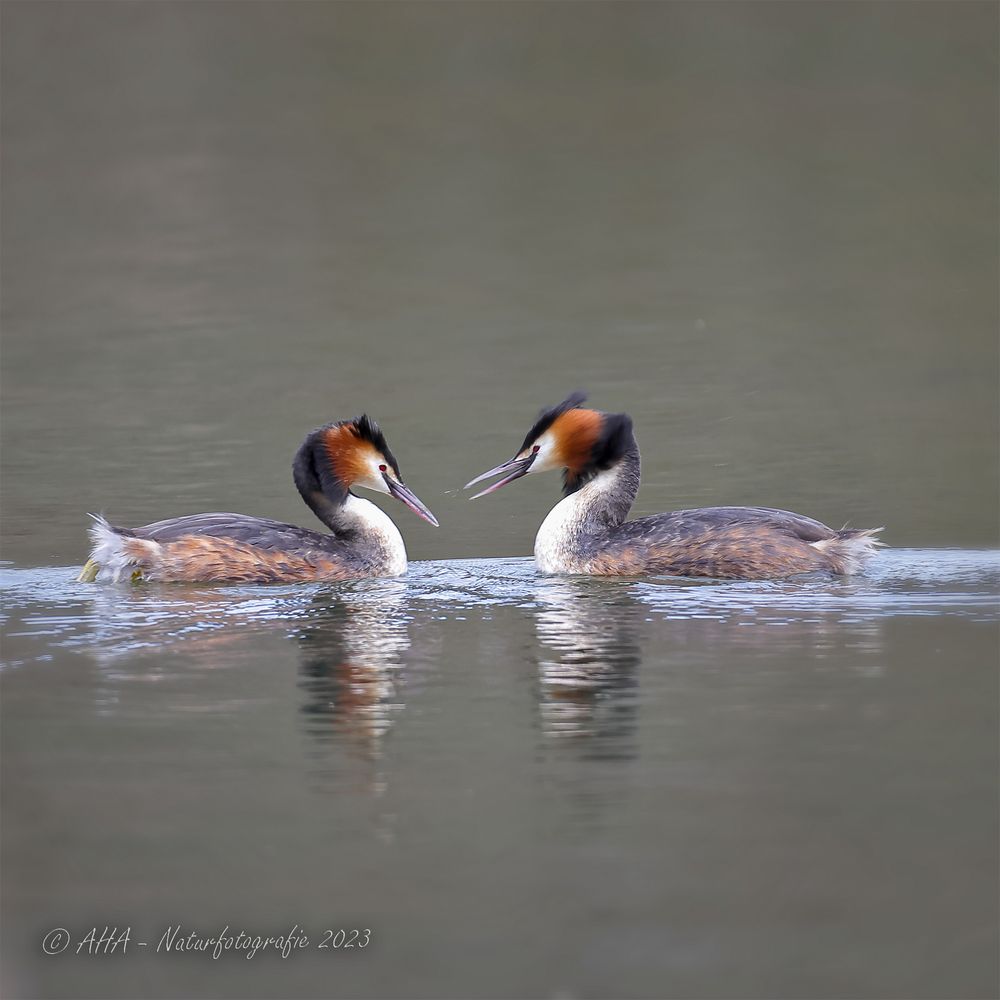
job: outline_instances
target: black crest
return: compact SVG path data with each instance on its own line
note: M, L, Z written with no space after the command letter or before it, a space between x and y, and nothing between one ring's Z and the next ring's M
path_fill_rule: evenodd
M518 452L523 451L547 430L560 415L573 409L580 408L587 399L586 393L582 391L576 391L559 404L550 409L543 409L535 423L526 436Z
M379 450L395 473L397 478L402 479L396 459L389 448L384 434L374 419L370 418L366 413L347 422L351 427L356 437L369 442Z

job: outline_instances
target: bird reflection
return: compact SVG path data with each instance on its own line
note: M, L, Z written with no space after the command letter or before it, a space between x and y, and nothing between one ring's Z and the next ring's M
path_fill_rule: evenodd
M396 581L383 581L356 592L327 594L310 611L295 635L300 645L300 683L307 696L302 711L307 717L307 730L323 744L344 745L363 758L376 760L382 756L384 741L404 705L402 691L403 654L409 649L408 619L399 613L405 599L405 585Z
M536 632L540 642L539 667L539 702L542 733L548 738L582 740L588 743L588 752L601 757L633 757L637 706L637 672L642 658L638 638L639 606L624 588L617 584L585 579L552 579L541 582L537 595Z

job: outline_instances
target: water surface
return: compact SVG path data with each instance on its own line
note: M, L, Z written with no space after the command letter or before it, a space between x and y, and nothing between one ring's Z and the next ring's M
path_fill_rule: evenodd
M8 945L17 951L16 982L27 996L136 995L151 981L164 997L210 989L219 995L733 995L828 995L989 995L995 953L997 624L1000 556L956 549L886 551L866 579L757 583L541 578L527 559L416 562L405 579L283 587L96 586L72 583L72 568L3 571L8 606L4 749L4 809L27 819L4 838ZM283 962L136 953L114 962L37 953L49 925L73 930L111 921L152 942L177 920L206 934L227 925L273 934L296 922L316 936L328 925L372 928L374 947L349 957L311 950Z

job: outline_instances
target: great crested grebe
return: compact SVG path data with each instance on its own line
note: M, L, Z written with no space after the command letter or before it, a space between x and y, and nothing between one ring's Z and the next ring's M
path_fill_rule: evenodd
M661 574L677 576L740 579L768 579L812 572L851 574L861 568L880 543L874 537L881 528L834 530L815 520L787 511L758 507L713 507L676 511L625 521L640 485L640 457L629 416L581 408L587 396L577 392L555 407L541 413L514 458L473 479L465 488L498 475L505 477L471 498L479 498L525 475L560 468L564 470L564 497L546 516L536 536L534 551L537 566L544 573L611 575Z
M288 582L396 576L406 573L407 559L403 539L393 521L378 506L353 494L352 487L362 487L395 497L434 527L439 522L401 479L398 465L376 421L364 415L354 419L329 424L312 431L299 449L293 463L294 482L306 504L333 533L328 534L264 518L231 513L205 513L170 519L131 529L113 526L102 516L93 515L91 557L78 578L81 582L128 579L167 582Z

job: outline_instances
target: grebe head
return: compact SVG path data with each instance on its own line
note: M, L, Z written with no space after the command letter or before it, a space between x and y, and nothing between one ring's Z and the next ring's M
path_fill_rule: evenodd
M470 498L476 499L528 474L556 469L564 470L564 491L567 495L579 489L599 472L612 467L634 444L631 418L625 414L610 414L582 407L587 397L583 392L576 392L554 407L542 411L512 459L478 476L466 484L466 489L484 480L500 475L505 477Z
M311 432L297 454L294 466L295 481L306 502L316 510L316 503L342 505L352 490L357 486L388 495L399 500L419 516L433 525L438 526L437 520L427 507L402 481L397 461L389 448L384 435L375 421L366 414L359 417L323 426Z

